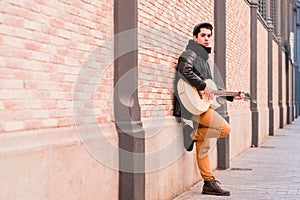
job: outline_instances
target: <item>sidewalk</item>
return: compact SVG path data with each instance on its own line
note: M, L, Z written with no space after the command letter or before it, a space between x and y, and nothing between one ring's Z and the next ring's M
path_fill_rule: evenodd
M201 195L203 182L201 181L189 190L183 193L174 199L175 200L218 199L253 200L267 200L271 199L281 200L285 199L292 200L300 199L300 119L299 117L290 125L286 125L284 129L280 129L275 132L275 136L270 136L257 148L251 148L231 161L230 169L226 170L216 170L215 174L218 180L222 182L222 188L230 191L232 196L224 197L205 195Z

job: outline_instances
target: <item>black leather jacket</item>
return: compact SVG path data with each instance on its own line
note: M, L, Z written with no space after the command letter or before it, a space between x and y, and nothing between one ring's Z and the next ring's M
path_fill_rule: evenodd
M190 40L187 46L187 49L180 56L178 60L178 71L183 77L185 79L193 86L197 88L197 89L201 91L202 90L206 87L206 83L203 81L207 79L212 79L212 77L210 67L208 61L208 54L207 50L193 40Z
M177 117L183 117L189 120L193 115L185 109L183 105L181 105L176 88L179 76L201 91L207 86L204 80L208 79L212 79L210 67L208 61L210 50L210 48L205 47L197 43L193 40L189 40L188 44L185 51L181 54L178 60L178 64L176 66L176 70L177 72L175 76L174 83L175 88L174 89L174 106L173 115ZM232 100L229 97L228 100Z

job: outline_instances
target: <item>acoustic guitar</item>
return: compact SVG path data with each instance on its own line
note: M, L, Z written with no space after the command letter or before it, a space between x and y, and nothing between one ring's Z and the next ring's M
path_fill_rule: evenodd
M199 115L208 110L208 108L212 108L215 109L221 106L221 104L217 101L217 97L222 96L236 96L240 94L240 92L234 92L222 90L218 90L216 85L214 81L210 79L204 80L207 85L211 90L213 95L213 99L209 99L206 95L199 91L181 78L179 78L177 86L179 97L182 103L187 110L191 113L195 115ZM244 100L246 101L250 99L251 98L249 93L245 93L243 92L245 97Z

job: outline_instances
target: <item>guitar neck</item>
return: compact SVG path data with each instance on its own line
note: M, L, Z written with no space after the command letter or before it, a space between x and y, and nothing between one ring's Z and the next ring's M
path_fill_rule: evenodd
M235 96L239 94L239 92L224 91L220 90L215 90L213 91L212 91L214 95L219 96Z

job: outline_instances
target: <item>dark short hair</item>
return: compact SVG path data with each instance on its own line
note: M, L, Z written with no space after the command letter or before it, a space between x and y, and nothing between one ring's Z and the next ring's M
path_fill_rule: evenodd
M206 28L212 31L213 30L213 26L209 23L200 23L196 25L193 30L193 36L196 36L197 37L199 33L201 28Z

